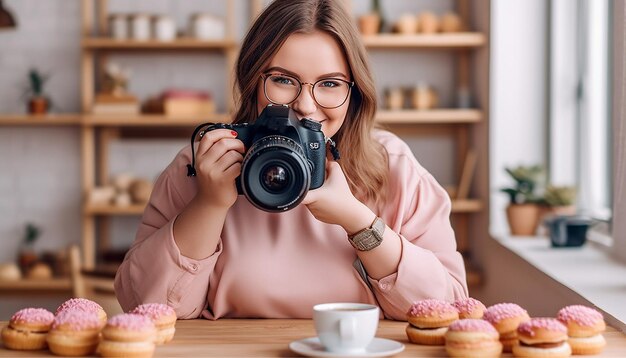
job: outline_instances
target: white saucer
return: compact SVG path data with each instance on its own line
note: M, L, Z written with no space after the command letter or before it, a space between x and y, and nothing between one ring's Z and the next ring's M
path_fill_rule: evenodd
M392 340L380 338L374 338L371 343L367 346L366 351L352 354L344 354L327 351L321 344L318 337L311 337L303 339L289 343L289 347L292 351L305 356L314 357L384 357L393 355L403 351L405 347L402 343Z

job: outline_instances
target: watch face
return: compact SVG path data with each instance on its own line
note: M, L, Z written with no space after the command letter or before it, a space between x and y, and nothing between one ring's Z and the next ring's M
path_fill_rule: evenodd
M353 247L361 251L368 251L380 245L381 241L382 242L385 225L380 218L377 218L373 224L371 228L364 229L353 237L349 239Z

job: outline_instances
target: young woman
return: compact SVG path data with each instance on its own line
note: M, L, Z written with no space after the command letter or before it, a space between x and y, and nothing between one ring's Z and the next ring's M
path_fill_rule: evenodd
M115 287L119 301L125 310L146 302L164 302L175 309L179 318L261 317L274 318L308 318L312 316L312 305L325 302L364 302L378 304L387 318L402 320L413 301L428 298L452 300L467 296L463 259L456 250L455 237L449 221L451 203L447 194L436 181L417 161L406 144L393 134L375 128L376 94L364 47L349 15L336 0L275 0L256 20L243 42L236 69L239 100L234 123L253 122L268 104L290 105L299 118L307 117L320 123L325 136L335 141L342 156L337 162L327 158L326 178L322 187L309 191L300 206L284 213L270 213L258 209L237 193L235 180L240 174L245 147L235 131L220 129L207 132L197 145L195 166L198 176L188 178L186 165L191 162L191 147L185 147L159 177L132 246L117 274Z

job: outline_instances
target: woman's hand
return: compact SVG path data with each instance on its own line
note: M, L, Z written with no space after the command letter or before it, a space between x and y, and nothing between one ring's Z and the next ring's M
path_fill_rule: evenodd
M245 150L243 141L236 139L237 132L226 129L217 129L206 133L200 141L197 151L196 164L196 169L198 181L198 191L197 198L211 206L228 209L234 204L237 198L237 191L235 183L235 178L241 174L241 164Z
M324 184L319 188L314 190L310 190L302 203L306 205L312 214L320 221L330 224L336 224L342 226L349 235L357 232L364 228L368 227L373 222L375 215L367 206L354 197L349 187L347 180L339 163L329 160L326 164L326 178Z

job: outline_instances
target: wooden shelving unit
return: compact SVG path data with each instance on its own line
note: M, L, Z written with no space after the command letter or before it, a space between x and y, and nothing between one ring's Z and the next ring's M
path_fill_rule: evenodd
M113 116L95 115L88 114L82 117L82 125L107 126L121 127L130 126L136 127L151 126L195 126L201 123L208 122L230 122L230 116L223 114L215 114L209 117L203 116L188 116L184 117L176 116L154 115L117 115Z
M88 114L55 114L40 116L35 116L26 114L0 115L0 126L96 126L133 127L154 126L158 127L179 126L194 126L200 123L209 122L228 123L232 118L225 114L216 113L210 116L170 116L155 114L123 115L96 115ZM482 121L483 115L481 111L473 109L435 109L431 110L400 110L396 111L380 110L376 116L376 120L381 123L392 124L449 124L478 123Z
M472 263L472 248L476 241L488 237L489 195L488 172L488 141L489 137L488 116L489 51L488 47L489 21L489 0L456 0L456 11L462 19L463 23L468 24L473 32L402 35L387 33L363 37L364 43L368 51L374 51L379 55L385 51L401 50L406 51L448 51L455 60L455 66L449 70L455 74L455 88L464 88L470 91L475 109L441 108L421 111L413 110L379 110L375 119L400 136L407 135L414 135L416 125L420 126L420 135L434 133L452 136L456 147L454 157L447 159L454 161L457 175L457 193L462 192L459 197L452 197L451 219L457 239L457 248L464 256L469 267L476 267ZM468 268L467 280L469 285L478 285L482 280L479 272ZM470 173L469 179L463 175L466 171Z
M453 214L470 213L475 213L479 212L484 209L483 203L479 200L473 199L475 200L452 200L452 206L451 210Z
M433 109L431 110L379 110L376 116L376 120L381 123L398 124L450 124L473 123L479 123L483 118L483 114L480 110L472 109Z
M178 38L172 41L156 41L116 40L108 36L108 0L81 0L82 7L81 62L81 75L82 112L79 122L81 127L82 157L82 189L84 198L95 186L106 185L109 180L108 155L109 143L120 135L120 129L132 127L140 127L144 129L142 136L149 136L160 128L168 130L173 127L192 127L205 122L229 122L228 116L224 114L217 114L207 117L194 116L182 117L171 117L163 115L94 115L90 113L96 92L96 85L109 56L118 52L128 52L148 56L157 55L161 52L177 52L186 51L214 53L225 57L228 82L223 85L228 98L232 97L230 93L234 79L230 70L234 65L239 45L235 39L235 9L234 0L226 0L225 29L225 39L211 41L207 41L190 38ZM143 206L115 207L111 206L94 207L85 202L82 212L83 223L82 238L82 261L85 269L92 269L96 266L97 250L106 246L111 216L126 215L140 215L143 211ZM234 103L228 102L227 110L232 109Z
M55 292L68 292L72 290L72 285L70 277L66 278L55 278L42 280L28 279L22 279L18 281L4 281L0 280L0 292L28 291Z
M227 51L237 47L236 41L229 39L209 41L202 41L191 38L179 38L169 42L151 40L147 41L125 40L118 40L105 37L86 37L81 42L82 49L95 50L214 50Z
M368 48L457 48L466 48L479 47L485 45L487 38L481 33L466 32L468 33L455 33L429 34L402 35L394 34L381 34L373 36L363 36L364 45Z
M70 114L48 115L38 115L16 114L14 115L0 115L0 126L66 126L79 125L81 122L81 114Z

